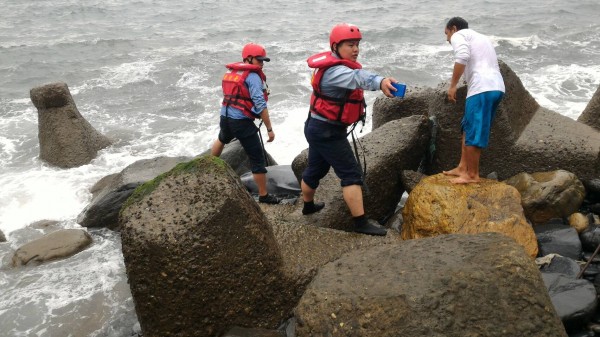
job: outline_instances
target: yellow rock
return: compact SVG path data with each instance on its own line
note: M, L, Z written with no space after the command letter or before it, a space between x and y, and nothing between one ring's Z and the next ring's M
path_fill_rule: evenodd
M454 233L472 234L486 232L498 232L512 238L523 247L530 256L535 257L538 252L537 240L532 227L526 220L523 211L520 194L514 187L495 180L483 179L478 183L464 184L454 184L450 182L451 177L442 174L438 174L421 180L411 192L405 205L402 213L404 220L402 228L402 239L414 239Z
M568 220L571 227L575 228L578 233L582 233L585 229L587 229L589 225L589 221L587 217L581 213L573 213L573 214L569 216Z

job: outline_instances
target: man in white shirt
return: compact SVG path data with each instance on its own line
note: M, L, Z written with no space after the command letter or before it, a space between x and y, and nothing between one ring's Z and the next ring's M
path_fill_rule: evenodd
M498 60L493 45L487 37L468 28L468 22L459 17L454 17L446 23L445 33L448 41L453 46L455 61L450 87L448 91L448 99L456 103L456 94L458 82L463 74L467 83L467 97L465 105L465 113L461 124L461 128L463 132L462 141L461 157L459 165L450 171L444 171L443 174L457 176L450 181L454 183L473 183L479 181L479 161L482 149L488 146L490 130L498 106L505 92L505 86L498 65Z

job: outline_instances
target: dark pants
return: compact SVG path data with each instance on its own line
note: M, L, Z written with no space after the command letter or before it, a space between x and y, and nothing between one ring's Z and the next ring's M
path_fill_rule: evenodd
M260 173L266 173L264 153L258 134L258 129L252 120L248 119L232 119L221 115L220 124L220 130L218 138L223 144L228 144L232 139L237 138L240 142L250 160L252 166L251 170L253 174Z
M308 165L304 171L302 177L303 180L310 188L315 189L319 186L319 182L328 172L332 166L335 173L341 180L341 186L359 185L363 185L362 173L347 138L346 127L332 124L312 118L309 118L305 124L304 133L309 144Z

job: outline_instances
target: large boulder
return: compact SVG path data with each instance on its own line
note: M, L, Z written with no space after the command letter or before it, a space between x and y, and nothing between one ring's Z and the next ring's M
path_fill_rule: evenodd
M272 227L274 235L280 249L286 272L291 277L298 280L310 280L319 268L328 263L337 259L345 253L352 251L385 244L392 244L402 241L399 233L390 231L386 236L369 236L353 232L349 232L314 226L309 221L308 217L303 215L299 211L294 210L296 206L289 204L271 205L259 204Z
M367 171L363 193L365 211L372 218L378 220L386 218L393 213L404 191L401 181L401 174L403 170L416 170L425 154L429 139L430 124L428 118L421 116L414 116L394 121L360 138L361 147L360 160L367 165ZM306 217L311 223L323 227L348 230L352 225L352 218L344 201L339 179L331 169L328 174L322 179L315 195L316 201L323 201L327 204L323 210ZM307 150L295 158L291 166L299 181L307 163Z
M0 244L1 242L5 242L7 241L5 236L3 232L0 229Z
M513 240L497 233L485 233L475 235L446 235L426 239L405 241L396 245L386 245L349 253L321 268L296 307L296 336L359 336L363 337L400 336L541 336L567 336L556 314L534 261Z
M550 172L538 172L531 174L525 173L521 173L506 180L505 183L514 187L518 190L521 196L523 209L527 218L535 224L542 224L554 218L566 218L577 211L583 202L585 195L585 188L579 179L572 173L562 170L557 170Z
M600 131L539 106L523 85L519 78L505 63L500 61L499 65L506 87L506 94L500 105L491 131L489 147L483 151L480 164L481 173L497 172L500 179L505 179L521 172L531 172L564 169L574 173L583 180L598 178L600 174ZM373 129L377 128L392 120L404 117L409 114L424 114L430 117L435 117L439 126L435 141L435 156L429 168L429 173L436 173L455 167L460 160L461 150L461 133L460 122L463 115L466 96L466 86L459 86L457 93L457 104L447 101L447 82L434 89L423 88L409 92L404 100L381 97L376 100L373 110Z
M14 254L12 260L12 264L14 267L32 264L40 264L47 261L69 257L83 250L92 243L92 238L86 231L78 229L62 229L45 235L18 248Z
M138 317L144 336L213 336L223 334L231 325L273 329L288 317L299 296L295 294L296 283L284 276L282 259L271 228L259 207L241 183L237 174L221 159L211 156L204 156L187 163L178 164L174 169L138 187L121 211L122 245L126 269Z
M556 254L576 260L580 260L582 252L582 245L577 232L574 228L563 224L559 221L561 219L555 219L549 223L535 226L534 229L538 242L539 251L541 256L545 256L549 254Z
M595 312L598 303L596 290L593 284L586 280L573 278L563 274L551 273L543 273L542 276L555 309L559 317L567 329L572 330L585 326L589 321Z
M600 131L600 86L598 88L586 107L577 120L582 123L590 126Z
M66 83L58 82L31 89L30 94L31 99L38 111L38 123L40 150L40 159L54 166L65 168L72 168L90 163L96 156L98 151L110 145L111 141L95 129L91 125L79 112L71 95Z
M99 180L89 191L93 194L93 198L77 217L77 222L84 227L105 227L111 229L118 229L118 214L123 204L138 186L145 182L153 179L157 176L172 169L177 164L192 159L188 157L180 156L182 157L159 157L140 160L133 163L128 166L119 173L106 176Z
M450 182L450 178L442 174L433 175L420 181L410 194L402 212L404 221L402 229L402 238L406 240L447 234L460 233L470 234L486 232L498 232L510 237L520 244L531 257L535 257L539 251L533 227L526 222L520 202L520 197L516 189L511 186L494 180L482 179L478 184L454 184Z

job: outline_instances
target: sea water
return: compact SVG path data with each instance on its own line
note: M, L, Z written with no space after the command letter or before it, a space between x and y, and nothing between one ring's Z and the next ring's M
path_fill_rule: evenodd
M256 2L221 0L130 0L0 0L0 227L9 241L0 245L0 257L4 266L0 271L0 336L129 336L134 330L137 322L123 264L119 234L108 230L90 230L94 245L73 257L37 266L12 269L7 266L15 249L44 232L27 226L43 219L59 221L58 228L80 228L75 219L91 199L89 188L102 177L117 172L137 160L163 156L194 156L208 149L218 132L218 114L221 98L221 78L226 63L240 61L242 45L251 41L264 45L271 60L264 68L270 88L269 108L276 139L265 146L279 164L289 164L307 145L301 129L308 112L311 73L305 62L308 56L328 49L328 32L335 23L346 22L358 25L363 33L359 59L365 69L405 82L408 87L435 86L451 77L453 54L444 34L444 24L452 15L467 18L471 28L491 37L499 57L514 70L530 93L543 106L576 120L600 83L600 3L596 0L569 2L553 0L487 0L483 1L457 0L450 2L419 0L348 1L334 0L309 1L275 0ZM81 114L99 131L114 140L113 145L101 151L90 164L68 170L51 167L40 161L36 110L28 97L30 88L58 81L66 81ZM368 114L380 92L367 92ZM362 134L370 131L369 118Z

